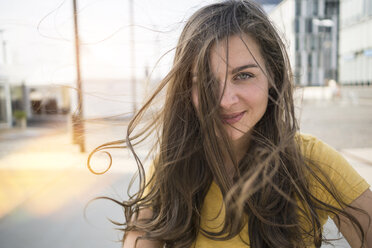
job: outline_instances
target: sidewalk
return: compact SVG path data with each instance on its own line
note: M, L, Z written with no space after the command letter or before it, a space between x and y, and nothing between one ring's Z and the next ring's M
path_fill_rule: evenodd
M356 148L354 149L341 149L341 153L348 161L361 176L372 186L372 148Z
M60 177L64 177L68 174L75 172L85 174L89 177L100 179L106 176L99 177L91 173L87 167L87 159L90 152L80 153L78 145L72 144L72 135L68 132L66 127L62 126L56 129L48 127L29 127L25 129L16 129L2 130L0 134L0 202L2 202L0 209L0 218L5 215L17 205L20 204L37 192L41 190L51 183L58 181ZM134 163L126 154L119 151L109 151L113 158L113 166L107 174L122 173L133 173L135 170ZM109 163L107 155L97 153L93 158L91 164L96 171L103 171ZM11 196L13 200L5 200L6 195ZM128 166L115 166L118 164L125 164ZM5 193L2 189L7 189Z
M114 230L115 226L106 219L111 218L117 221L123 221L122 211L121 207L108 201L95 201L91 204L87 205L91 200L98 196L109 196L119 200L124 199L129 182L135 168L133 164L127 155L118 151L110 151L113 157L113 166L106 174L97 176L88 171L86 163L89 151L80 154L78 145L73 145L71 135L63 124L57 128L53 123L51 126L31 127L23 130L19 129L1 130L0 135L0 238L2 248L22 248L26 246L30 248L51 247L85 247L90 248L107 247L117 248L121 245L115 241L120 240L120 232ZM108 164L108 157L103 154L97 154L93 159L92 164L97 171L103 170Z

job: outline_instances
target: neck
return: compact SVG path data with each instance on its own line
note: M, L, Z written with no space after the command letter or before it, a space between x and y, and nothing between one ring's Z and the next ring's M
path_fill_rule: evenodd
M249 146L251 134L249 131L248 133L246 133L241 137L238 139L234 140L230 140L231 147L233 151L235 161L238 163L241 161L245 154Z
M244 136L237 140L232 141L232 147L236 161L239 163L243 157L249 145L249 138L247 138L244 134Z
M245 153L249 145L249 138L245 135L239 139L230 141L231 146L232 150L232 155L233 157L230 156L227 150L225 150L223 155L224 157L225 164L227 173L232 178L236 171L236 167L234 165L234 159L237 164L238 164L244 156Z

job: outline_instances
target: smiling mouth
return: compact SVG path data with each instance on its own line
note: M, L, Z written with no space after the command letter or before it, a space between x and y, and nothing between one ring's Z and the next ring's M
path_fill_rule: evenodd
M222 118L223 123L227 124L231 124L229 125L239 122L246 112L247 111L244 111L239 113L228 115L223 115L221 116Z

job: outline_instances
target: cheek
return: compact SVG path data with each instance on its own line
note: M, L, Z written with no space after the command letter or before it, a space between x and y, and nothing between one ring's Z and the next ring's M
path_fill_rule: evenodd
M260 88L256 93L255 103L256 103L257 108L264 109L266 110L267 105L268 101L268 91L269 90Z
M258 111L261 118L266 111L268 103L268 92L261 91L259 95L258 96L256 104L257 111Z
M244 92L244 97L246 101L253 105L260 104L264 103L268 101L268 89L267 84L264 84L260 82L255 82L255 83L248 85L246 88L241 90L241 92Z

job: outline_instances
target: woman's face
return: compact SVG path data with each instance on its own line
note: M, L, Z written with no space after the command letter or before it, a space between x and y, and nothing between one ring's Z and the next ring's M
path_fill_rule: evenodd
M211 70L215 78L220 84L220 117L224 125L225 130L232 141L236 141L248 133L262 117L266 111L268 100L268 91L269 87L264 60L260 52L259 46L254 39L247 35L237 36L239 35L229 36L227 47L225 40L213 45L211 49ZM192 93L193 104L197 109L198 103L198 97L196 84L193 84ZM228 54L225 50L228 49ZM193 80L198 80L194 77Z

